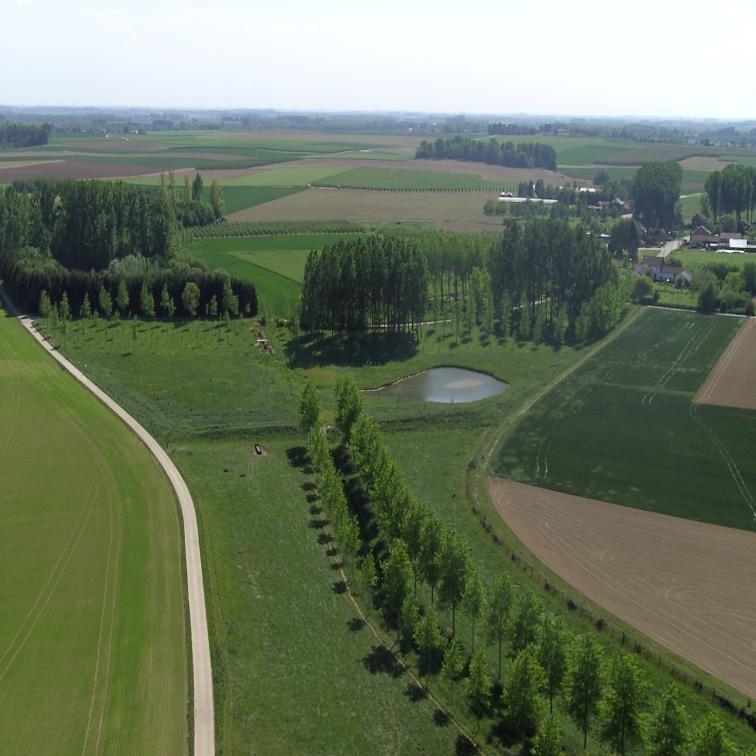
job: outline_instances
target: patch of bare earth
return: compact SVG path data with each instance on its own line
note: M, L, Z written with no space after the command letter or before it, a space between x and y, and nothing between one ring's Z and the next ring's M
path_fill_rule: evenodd
M700 404L709 404L756 410L756 319L750 318L745 321L720 358L695 396L694 402Z
M155 171L155 167L133 164L127 164L120 166L104 163L82 163L53 160L1 171L2 181L13 181L19 179L44 178L78 179L100 179L142 175Z
M481 192L397 192L311 188L304 191L242 210L229 216L230 221L311 220L420 221L448 224L476 225L484 228L500 230L502 221L500 217L486 216L483 212L483 206L487 198L498 196Z
M756 533L695 522L570 495L493 477L488 484L494 507L515 535L540 561L590 599L663 646L750 697L756 696Z

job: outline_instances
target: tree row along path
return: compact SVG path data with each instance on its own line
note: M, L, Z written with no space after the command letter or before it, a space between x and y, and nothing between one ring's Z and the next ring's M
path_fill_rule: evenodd
M20 313L1 285L0 296L9 312L17 317L21 324L44 349L70 374L92 393L136 434L161 466L174 490L180 507L183 525L188 600L189 606L192 657L194 720L193 744L195 756L212 756L214 752L214 705L207 619L197 521L193 500L187 486L180 473L168 455L147 430L109 396L52 346L35 327L31 318Z

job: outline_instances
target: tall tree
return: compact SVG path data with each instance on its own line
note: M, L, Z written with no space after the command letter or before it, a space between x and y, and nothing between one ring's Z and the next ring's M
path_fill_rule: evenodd
M222 219L224 211L223 189L217 180L213 179L210 190L210 204L215 216L216 221L220 221Z
M424 580L431 589L431 605L434 601L435 591L441 576L441 558L445 536L444 526L440 519L434 514L430 514L423 523L419 561L420 570Z
M732 756L735 752L735 748L726 735L723 723L716 715L712 714L704 720L693 736L692 749L693 756Z
M688 735L689 729L688 718L684 708L674 688L670 686L659 699L654 710L646 722L645 734L645 753L649 756L680 756L686 752L689 739Z
M502 648L507 629L507 623L512 600L513 587L507 575L503 575L496 580L491 590L487 626L488 642L497 644L498 650L498 664L497 679L501 681L502 665Z
M531 735L536 728L538 717L542 708L542 691L544 684L544 673L538 662L534 647L530 646L519 652L512 663L507 682L504 689L503 699L506 709L508 721L516 731L525 735Z
M122 317L126 317L129 309L129 293L124 279L120 279L118 284L115 303L118 311Z
M337 407L337 416L336 421L347 443L350 438L352 427L362 411L363 403L362 395L353 377L348 374L337 377L335 390Z
M300 421L303 428L308 433L319 425L321 412L321 401L320 394L315 385L311 380L307 380L305 384L300 402Z
M609 665L606 682L606 692L601 708L601 739L610 745L614 751L624 756L628 747L641 736L640 710L644 693L644 687L637 662L626 654L618 653L613 656Z
M175 305L168 289L167 284L164 284L161 291L160 304L163 316L169 319L172 319L175 313Z
M591 634L586 634L575 639L570 650L565 678L565 701L567 711L582 732L584 740L583 749L587 749L587 740L591 722L598 709L601 692L601 657L598 645Z
M454 684L462 673L464 669L464 665L465 661L461 646L458 641L452 640L445 650L441 670L442 676L449 682L452 704L455 686Z
M199 203L202 199L203 187L203 180L201 174L198 172L195 177L192 184L192 192L191 199Z
M469 706L475 717L480 720L489 710L492 687L492 682L484 655L478 652L470 661L469 674L466 683L466 688Z
M199 308L200 300L200 290L196 283L190 281L185 284L182 294L182 303L184 310L191 318L195 317Z
M475 654L475 638L476 624L481 618L485 616L487 610L486 595L479 573L471 561L467 573L464 600L466 609L471 621L471 654Z
M111 296L105 287L101 285L98 295L98 306L104 317L108 319L112 316L113 310L113 305Z
M549 702L549 711L553 714L553 700L560 690L566 667L566 654L567 634L563 620L548 612L543 612L538 635L537 648L538 660L545 673L545 689Z
M417 646L423 658L426 671L431 671L433 667L433 657L442 646L443 641L439 627L438 618L433 607L429 607L416 625L414 638Z
M642 165L637 171L632 183L632 194L635 205L635 214L647 227L671 229L677 226L679 222L676 210L679 199L682 174L682 167L677 163L652 162Z
M541 725L534 741L532 752L533 756L564 756L565 752L562 742L561 734L557 720L552 716L548 716Z
M153 319L155 316L155 301L152 293L143 281L140 291L140 309L142 316L148 319Z
M382 564L383 579L382 584L382 590L387 610L393 618L397 618L406 597L411 594L413 581L412 568L406 546L400 538L391 545L389 554Z
M466 542L453 531L448 531L443 541L440 559L439 590L439 599L441 606L452 608L452 635L456 635L456 610L464 596L470 560L468 548Z
M542 608L541 604L533 593L528 590L522 589L516 592L509 618L508 626L510 645L510 654L514 656L536 641Z

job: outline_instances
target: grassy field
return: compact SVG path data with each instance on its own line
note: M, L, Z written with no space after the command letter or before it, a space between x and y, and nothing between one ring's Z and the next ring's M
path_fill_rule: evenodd
M746 529L754 529L752 481L756 472L756 459L750 452L756 443L756 414L719 407L692 407L691 399L742 321L735 318L646 310L625 333L538 404L502 444L494 467L497 473L520 481L588 497L692 519Z
M429 701L414 695L408 677L386 662L378 643L358 624L348 599L334 590L335 575L318 537L306 489L311 479L298 468L303 438L297 427L297 404L304 374L320 386L328 418L333 418L333 386L337 376L350 371L362 387L374 387L433 365L450 364L485 370L510 383L510 391L477 404L449 406L366 396L366 409L380 420L390 448L406 472L413 490L468 540L481 572L488 578L508 569L518 582L526 579L505 548L497 545L484 530L467 497L467 474L482 437L579 356L578 350L481 342L475 333L458 341L442 325L426 332L420 342L373 340L367 343L289 337L283 330L268 330L277 354L266 357L254 345L254 334L244 320L227 323L142 324L134 345L129 324L75 324L66 350L159 437L184 474L197 501L206 564L218 712L218 749L224 753L246 752L251 742L262 751L353 753L359 751L453 753L457 734L450 725L439 726ZM471 730L476 727L460 695L434 676L431 688ZM679 692L692 714L703 717L711 704L683 686ZM573 629L584 631L589 626L545 593L543 599L564 616ZM579 749L577 731L559 714L571 752ZM739 744L756 742L733 719L728 725ZM666 684L667 676L643 662L655 684ZM471 627L459 613L459 634L468 640ZM250 447L261 442L268 455L257 458Z
M180 525L174 495L163 474L142 444L84 388L62 372L16 321L0 310L0 461L3 470L0 503L0 593L3 599L0 626L0 730L5 754L116 753L126 754L185 753L188 749L187 697L189 683Z
M250 237L194 240L189 248L190 253L206 262L211 269L221 268L233 275L250 280L255 284L258 296L270 311L277 314L288 314L298 299L304 274L304 268L308 253L345 238L341 235L303 235L272 237Z
M749 262L756 262L756 254L746 253L723 253L711 252L694 249L681 249L673 251L672 256L681 261L683 266L695 271L707 264L723 264L741 269Z

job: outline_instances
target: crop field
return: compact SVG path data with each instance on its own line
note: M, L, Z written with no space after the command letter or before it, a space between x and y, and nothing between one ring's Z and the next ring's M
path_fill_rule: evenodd
M373 220L424 221L438 225L451 224L464 224L475 230L500 230L501 219L483 214L483 205L488 196L495 199L498 194L438 192L406 192L398 193L375 191L312 188L305 191L232 214L228 219L232 221L309 220Z
M546 565L588 597L673 652L690 661L753 699L756 695L756 667L753 650L756 639L756 534L627 508L492 477L488 485L497 510L516 536Z
M728 406L756 410L756 334L755 319L749 318L743 325L728 346L696 395L694 400L696 403Z
M309 252L345 238L343 234L335 235L303 235L272 237L248 237L194 240L189 249L190 253L206 262L211 270L222 268L230 274L252 281L255 285L258 297L270 312L289 315L300 295L305 263Z
M16 322L0 310L0 461L2 472L0 507L0 593L3 597L0 627L0 729L4 754L108 753L112 754L187 753L188 657L180 527L173 492L159 468L142 444L84 388L67 376Z
M537 404L503 442L494 464L494 471L503 477L581 496L696 520L749 530L756 528L753 482L756 478L756 414L745 410L692 404L694 395L741 324L742 319L647 309L624 333Z

